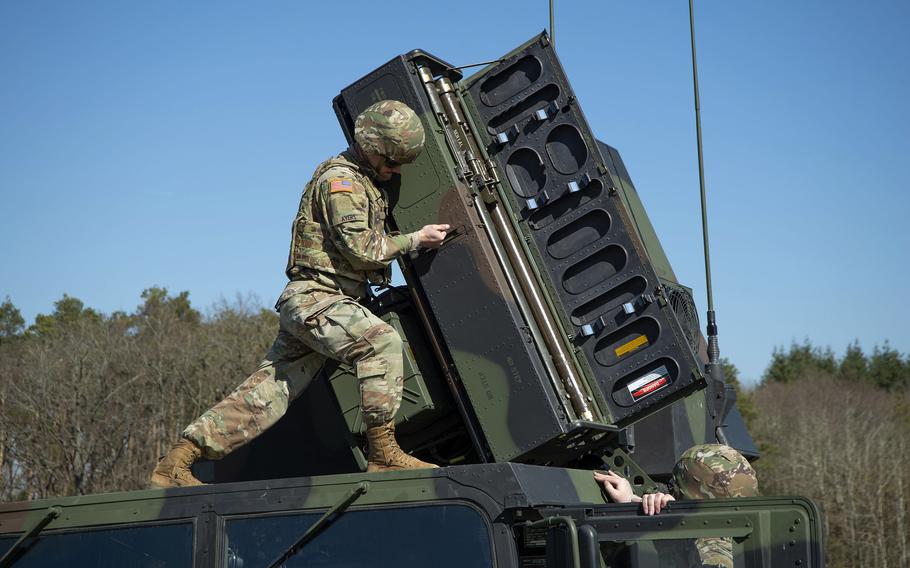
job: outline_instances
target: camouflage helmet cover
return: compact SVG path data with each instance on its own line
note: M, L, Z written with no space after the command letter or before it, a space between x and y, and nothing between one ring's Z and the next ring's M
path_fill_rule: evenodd
M758 496L758 485L756 473L744 456L729 446L718 444L704 444L695 446L685 451L675 465L673 472L674 492L676 497L683 499L702 499Z
M411 108L402 102L393 100L384 100L371 105L358 115L355 122L354 135L355 140L363 150L400 163L412 163L422 150L425 139L425 133L419 118Z

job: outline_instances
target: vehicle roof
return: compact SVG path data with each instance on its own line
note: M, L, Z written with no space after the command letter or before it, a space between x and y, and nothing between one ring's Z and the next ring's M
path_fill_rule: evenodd
M463 501L494 515L508 507L567 506L585 504L602 504L606 502L590 471L509 463L499 463L392 472L347 474L216 484L183 488L145 490L66 497L0 504L0 533L18 532L54 505L64 510L48 529L187 518L209 510L225 515L322 509L333 506L361 482L368 483L368 491L356 501L355 507L377 506L445 500Z

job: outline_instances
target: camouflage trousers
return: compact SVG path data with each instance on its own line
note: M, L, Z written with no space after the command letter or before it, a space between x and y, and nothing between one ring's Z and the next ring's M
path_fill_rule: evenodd
M733 546L732 539L728 537L703 537L695 540L695 546L698 557L692 565L701 567L720 568L734 568Z
M182 436L198 444L207 459L218 459L250 441L278 421L286 412L290 402L300 395L322 368L327 357L347 364L355 370L361 393L361 411L367 426L380 425L392 420L400 405L403 379L402 341L397 331L348 296L317 289L312 289L294 295L280 304L280 331L268 354L257 370L223 400L207 411L185 429Z

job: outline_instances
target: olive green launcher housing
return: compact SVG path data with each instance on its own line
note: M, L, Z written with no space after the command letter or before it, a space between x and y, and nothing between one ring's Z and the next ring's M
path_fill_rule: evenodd
M547 35L543 33L467 79L445 62L419 49L395 58L343 90L333 104L348 141L353 141L353 119L372 102L397 98L412 107L422 118L427 135L425 150L387 190L392 228L409 233L428 223L450 223L451 233L439 250L423 250L402 262L414 309L426 333L407 337L412 348L418 342L432 343L433 369L419 369L426 382L447 379L458 410L482 459L565 465L614 441L621 429L661 409L704 385L702 367L695 353L699 330L690 291L675 283L661 250L659 267L654 267L648 250L620 194L615 151L594 139ZM337 389L343 409L355 408L354 391ZM419 420L419 413L405 414L399 420ZM427 402L425 412L435 412L433 401ZM356 419L347 424L356 432Z

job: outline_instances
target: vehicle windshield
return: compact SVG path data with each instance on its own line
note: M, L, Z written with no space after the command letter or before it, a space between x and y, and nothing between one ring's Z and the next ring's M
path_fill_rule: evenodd
M434 568L460 568L466 566L492 566L491 540L487 524L476 510L464 505L441 505L360 510L349 510L292 556L284 565L289 568L307 566L331 567L366 566L425 566L429 557ZM322 512L313 514L261 516L229 519L225 522L226 542L226 565L230 568L265 568L321 517Z
M193 523L184 523L81 530L51 533L46 532L24 543L10 560L16 568L72 567L119 568L125 566L142 568L183 567L189 568L193 562ZM1 537L0 542L0 557L12 546L18 537Z

